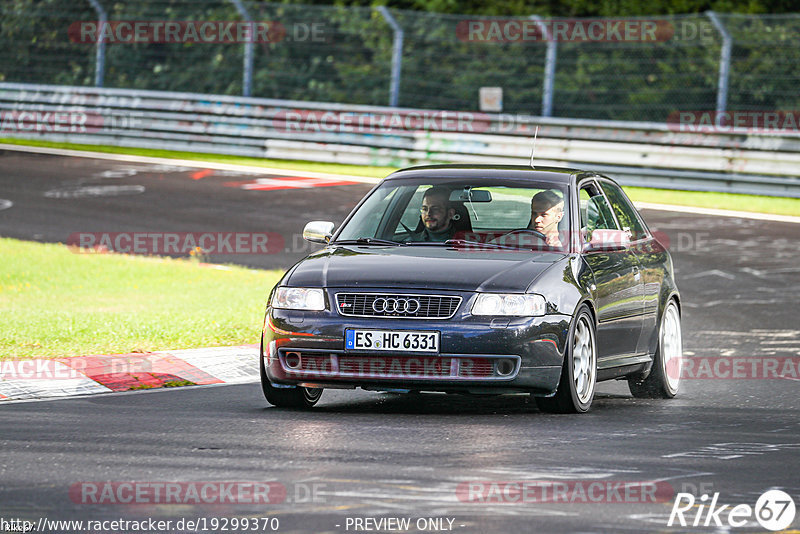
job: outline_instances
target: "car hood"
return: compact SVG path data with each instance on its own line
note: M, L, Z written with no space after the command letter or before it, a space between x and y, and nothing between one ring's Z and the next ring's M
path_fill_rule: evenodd
M321 287L433 289L463 291L524 292L537 277L553 264L568 257L563 253L522 251L468 250L431 246L395 246L387 247L365 246L331 246L309 256L295 266L284 283L297 287Z

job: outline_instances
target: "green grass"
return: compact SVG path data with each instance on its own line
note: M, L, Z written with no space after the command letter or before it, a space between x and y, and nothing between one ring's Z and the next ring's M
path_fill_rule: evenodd
M627 194L634 201L719 209L774 214L800 216L800 199L781 197L776 197L710 192L691 192L672 190L665 190L634 187L624 187Z
M267 294L282 274L278 271L260 271L231 266L208 266L195 261L110 254L84 254L71 252L65 245L34 243L2 238L0 245L0 359L44 358L81 355L121 353L258 343Z
M94 151L98 152L128 154L153 157L174 158L201 161L239 164L246 165L338 174L347 174L381 178L398 169L391 167L379 167L254 158L186 152L74 144L7 138L0 138L0 143ZM668 190L633 187L625 187L626 192L635 201L762 213L800 216L800 199L789 198L721 193Z
M188 380L171 380L163 383L157 386L153 385L146 384L136 385L129 388L129 390L139 390L161 388L181 387L188 386L193 386L198 384Z

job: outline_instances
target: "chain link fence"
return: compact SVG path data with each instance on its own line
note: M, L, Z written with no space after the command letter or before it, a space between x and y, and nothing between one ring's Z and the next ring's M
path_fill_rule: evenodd
M456 16L389 9L275 4L245 0L141 0L135 3L106 0L4 0L0 5L0 81L174 91L428 109L478 110L480 87L502 88L502 107L490 111L559 117L662 122L680 111L741 111L796 110L800 105L800 46L800 15L762 15L706 14L640 19L553 19Z

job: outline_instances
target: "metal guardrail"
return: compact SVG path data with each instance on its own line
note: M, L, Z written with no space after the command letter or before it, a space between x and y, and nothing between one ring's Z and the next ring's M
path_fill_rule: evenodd
M516 115L422 110L185 93L64 86L0 83L0 136L88 144L203 152L270 158L402 167L416 164L452 162L502 164L528 164L535 127L540 127L535 160L538 164L598 169L623 184L650 187L800 197L800 134L713 128L708 131L682 131L677 124L561 119Z

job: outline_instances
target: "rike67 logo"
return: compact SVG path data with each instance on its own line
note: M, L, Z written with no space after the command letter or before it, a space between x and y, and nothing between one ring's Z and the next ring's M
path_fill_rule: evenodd
M709 502L709 494L704 494L698 499L690 493L677 493L668 521L667 526L679 525L683 527L690 525L694 527L746 527L754 518L762 528L772 531L784 530L791 525L794 520L796 511L794 502L791 496L780 490L768 490L757 499L754 508L747 504L740 504L733 506L729 504L719 504L719 493L714 493Z

